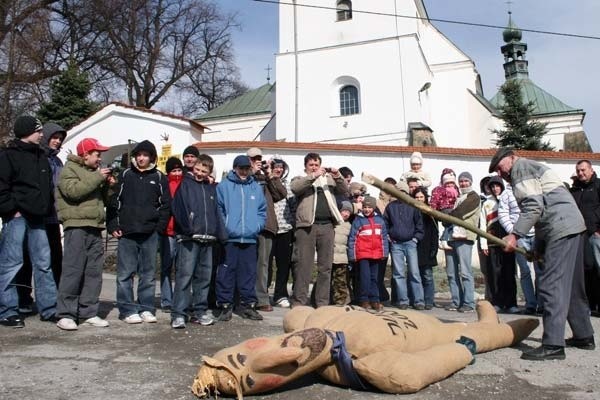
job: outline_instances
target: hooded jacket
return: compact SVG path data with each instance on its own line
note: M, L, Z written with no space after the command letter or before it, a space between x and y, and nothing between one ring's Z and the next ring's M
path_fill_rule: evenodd
M207 181L198 181L193 177L186 174L178 188L173 199L172 208L173 217L175 222L175 233L187 237L191 237L195 235L213 236L215 239L226 240L226 235L222 220L217 208L217 200L216 185L212 184Z
M61 171L64 166L62 160L57 156L60 151L60 147L57 149L53 149L49 147L50 138L57 133L61 134L63 143L67 135L65 129L56 123L49 122L43 125L43 131L44 135L42 148L46 151L52 174L53 189L57 187ZM55 200L53 201L51 207L50 213L46 219L46 224L58 224L58 219ZM54 189L53 194L57 192Z
M224 180L217 185L217 203L219 211L224 222L228 242L247 243L256 243L258 235L264 228L267 216L266 203L263 191L252 175L248 176L246 180L242 180L234 171L230 171Z
M0 149L0 216L4 219L11 219L18 211L29 221L36 223L43 223L45 218L49 213L53 202L51 169L47 157L43 149L38 145L25 142L19 139L12 139L7 142L4 148Z
M498 176L492 176L489 180L487 184L491 192L491 184L498 184L501 186L502 190L501 194L497 197L492 194L489 195L483 203L481 207L480 218L480 228L493 235L500 238L504 237L507 233L500 222L499 215L499 204L501 195L505 188L502 178ZM493 243L488 243L487 239L483 237L480 237L480 247L484 250L491 246L498 246Z
M124 236L135 234L150 234L154 232L163 233L166 229L170 215L170 205L171 199L168 182L166 176L156 168L154 162L156 158L156 149L150 141L142 141L132 151L133 156L131 166L123 171L118 176L114 194L107 209L107 228L110 234L117 230L121 230ZM151 163L148 169L142 171L137 168L135 157L140 151L147 151L150 155Z
M105 205L108 200L108 185L105 178L97 169L85 166L83 158L69 153L65 167L62 170L56 191L56 204L59 220L65 229L77 227L90 227L104 229L106 217L105 212Z

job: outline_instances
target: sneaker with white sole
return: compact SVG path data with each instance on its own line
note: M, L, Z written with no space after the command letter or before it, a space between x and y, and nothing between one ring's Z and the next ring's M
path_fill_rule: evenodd
M185 319L182 317L177 317L171 321L171 326L174 329L183 329L186 327L185 323Z
M283 308L290 308L290 303L288 299L284 297L282 297L275 302L275 306Z
M109 322L97 316L94 316L94 317L87 319L83 322L83 324L92 326L97 327L107 327L109 326Z
M143 322L150 323L155 323L157 322L157 318L149 311L143 311L140 315L140 316L143 321Z
M143 322L143 321L140 315L136 313L137 314L132 314L124 318L123 321L128 324L138 324Z
M77 330L78 326L76 322L72 319L68 318L61 318L56 324L60 329L70 331Z

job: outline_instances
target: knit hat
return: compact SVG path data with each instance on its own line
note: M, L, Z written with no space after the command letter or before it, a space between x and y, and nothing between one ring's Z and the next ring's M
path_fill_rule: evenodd
M362 206L367 206L372 208L376 208L376 200L374 197L370 196L366 196L363 200L362 204L364 205Z
M240 167L250 167L251 165L250 161L249 156L245 155L238 155L234 160L233 164L233 168Z
M353 212L353 208L352 204L348 201L342 201L341 204L340 211L346 210L352 213Z
M16 138L22 138L27 137L34 133L42 130L43 128L40 120L32 116L27 115L23 115L18 117L15 122L14 127L14 134Z
M442 178L442 184L446 184L447 183L452 182L456 183L456 178L454 174L452 173L446 173L448 174L444 174Z
M413 152L410 158L410 164L422 164L423 162L423 158L421 153L416 151L414 152Z
M262 152L259 148L255 147L249 148L246 154L248 157L252 158L260 156L262 157Z
M472 185L473 179L472 175L468 172L465 171L465 172L460 173L459 177L458 178L459 183L460 181L461 180L468 179L471 183Z
M191 146L186 147L182 155L182 157L189 154L190 155L192 155L196 157L199 157L199 153L200 155L198 148L193 145L189 145Z
M489 169L489 173L495 172L496 169L498 165L502 160L503 158L514 155L514 149L509 147L504 147L499 149L498 149L494 156L493 157L490 162Z
M408 194L409 193L409 189L408 185L405 180L401 180L395 185L397 189L404 192Z
M183 170L183 165L180 159L176 157L171 157L167 159L165 167L167 174L168 174L175 169L179 169Z
M144 140L144 141L138 143L134 148L131 153L134 158L137 154L138 154L143 151L147 152L150 156L150 160L153 164L156 160L157 156L157 152L155 147L153 143L148 140Z

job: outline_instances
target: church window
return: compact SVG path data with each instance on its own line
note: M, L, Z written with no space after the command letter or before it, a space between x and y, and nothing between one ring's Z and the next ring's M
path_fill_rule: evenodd
M340 115L350 115L359 113L359 95L358 90L355 86L351 85L347 85L342 87L340 91Z
M337 15L337 21L342 21L351 20L352 18L352 2L349 0L338 0L337 3L336 9Z

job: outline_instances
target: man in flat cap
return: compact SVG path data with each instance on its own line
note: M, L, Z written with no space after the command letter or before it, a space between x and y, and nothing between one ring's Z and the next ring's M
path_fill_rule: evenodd
M522 353L522 359L541 361L565 358L564 345L590 350L594 349L593 329L590 321L588 304L585 293L583 259L583 234L586 228L583 218L574 200L557 174L545 165L538 162L517 156L512 148L500 148L490 162L489 172L496 172L504 179L512 184L515 197L521 210L519 218L515 224L512 233L503 238L507 243L504 251L514 251L518 239L527 235L530 229L535 225L536 239L536 253L542 256L544 264L540 271L538 288L540 297L544 305L543 324L544 329L541 346L531 351ZM569 322L574 337L565 341L565 322Z

